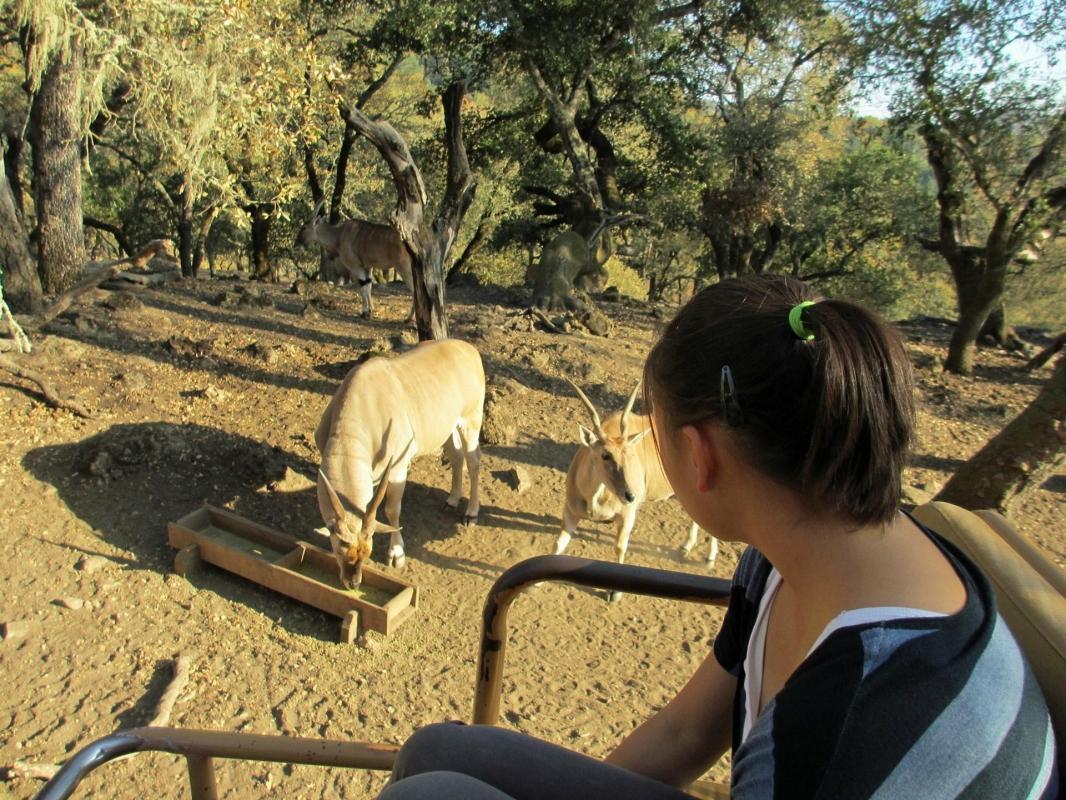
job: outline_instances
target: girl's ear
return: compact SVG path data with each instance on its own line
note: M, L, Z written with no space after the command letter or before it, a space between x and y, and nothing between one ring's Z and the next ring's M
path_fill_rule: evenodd
M717 445L711 426L707 422L683 426L681 429L688 456L695 474L695 480L696 488L702 492L709 491L714 485L718 474L720 461L718 456Z

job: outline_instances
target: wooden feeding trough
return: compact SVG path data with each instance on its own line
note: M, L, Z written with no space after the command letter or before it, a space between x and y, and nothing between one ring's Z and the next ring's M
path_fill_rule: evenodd
M362 572L362 583L355 591L341 588L335 556L331 552L245 518L230 511L206 504L201 508L167 525L169 544L178 550L174 560L175 572L184 575L205 561L341 618L340 641L347 643L354 641L361 627L388 635L416 611L418 596L417 587L366 565Z

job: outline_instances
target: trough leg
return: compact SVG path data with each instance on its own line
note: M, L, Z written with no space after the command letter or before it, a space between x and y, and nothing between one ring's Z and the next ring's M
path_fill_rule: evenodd
M359 632L359 616L357 611L351 610L343 617L340 630L340 642L346 644L352 644L357 639Z

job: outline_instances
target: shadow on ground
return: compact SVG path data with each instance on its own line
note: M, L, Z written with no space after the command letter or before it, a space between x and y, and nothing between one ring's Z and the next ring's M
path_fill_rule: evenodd
M126 569L170 573L174 554L167 541L166 526L207 503L228 508L245 517L328 548L328 543L313 532L322 523L312 482L318 466L294 454L245 437L194 424L142 423L117 425L80 442L38 448L26 454L22 465L36 478L55 487L62 502L104 540L127 553ZM293 600L207 564L187 577L198 590L211 592L263 614L295 633L335 642L338 621L326 614L308 613ZM454 535L459 529L459 512L444 508L446 495L443 491L410 482L405 497L405 538L409 556L438 566L492 577L500 571L492 564L452 558L434 551L428 544ZM308 478L307 488L294 491L275 490L269 487L285 475L288 469ZM374 558L379 564L384 561L389 537L380 535L375 542ZM491 523L503 527L532 527L532 521L498 519ZM56 540L56 545L93 556L92 548L78 548Z

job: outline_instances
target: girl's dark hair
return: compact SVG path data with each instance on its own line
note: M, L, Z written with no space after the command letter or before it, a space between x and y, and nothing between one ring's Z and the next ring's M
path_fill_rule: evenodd
M675 427L718 418L732 430L749 462L780 482L799 491L818 507L846 515L861 524L890 521L901 500L901 472L907 461L914 428L913 381L909 359L896 332L870 310L845 300L822 299L801 281L770 275L727 280L702 290L688 302L668 325L645 364L646 405L660 404L666 420ZM790 326L789 313L799 302L817 301L802 310L801 323L815 338L805 341ZM728 366L735 388L735 399L722 396L722 367Z

